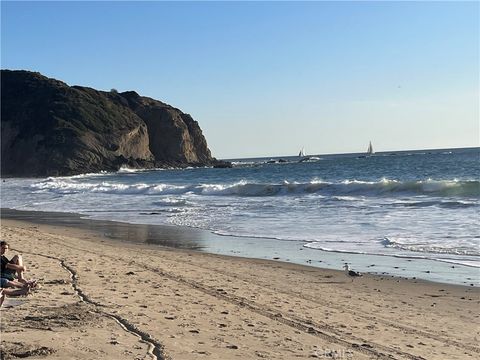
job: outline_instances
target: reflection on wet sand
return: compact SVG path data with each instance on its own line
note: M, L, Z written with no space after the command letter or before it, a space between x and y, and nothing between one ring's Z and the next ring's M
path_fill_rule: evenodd
M208 232L195 229L175 227L176 226L156 225L132 224L109 221L85 219L78 214L47 212L40 212L20 211L8 209L1 209L1 217L5 219L18 220L23 220L39 224L46 224L56 226L63 226L88 230L104 236L108 238L113 239L186 249L202 250L205 246L204 244L208 237L214 236Z

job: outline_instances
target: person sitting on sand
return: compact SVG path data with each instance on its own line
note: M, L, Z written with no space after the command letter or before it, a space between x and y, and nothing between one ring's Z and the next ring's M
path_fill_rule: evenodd
M27 281L24 276L25 270L26 272L26 267L24 266L22 257L19 255L15 255L10 261L5 255L9 248L9 244L5 241L0 241L1 263L1 273L0 275L2 279L6 279L11 281L15 281L16 276L18 278L18 282L33 287L37 284L35 280Z

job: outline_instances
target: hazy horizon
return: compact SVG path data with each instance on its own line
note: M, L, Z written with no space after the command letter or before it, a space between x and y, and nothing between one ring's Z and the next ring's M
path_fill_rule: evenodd
M480 149L480 146L474 146L472 147L463 147L441 148L431 148L409 149L401 149L375 150L373 154L396 153L410 152L429 151L455 150ZM298 152L293 154L273 155L260 156L246 157L245 158L239 157L225 158L221 158L221 160L230 160L251 159L274 158L281 158L296 157L298 154ZM311 153L307 152L305 156L308 157L308 156L347 155L351 154L354 155L361 155L366 153L366 147L363 151L350 152L330 153Z
M87 86L100 90L136 91L141 95L161 100L190 114L199 122L213 156L223 159L288 156L297 154L303 146L309 155L365 152L370 140L376 152L476 147L480 146L479 103L479 2L147 2L1 2L1 68L35 71L73 85Z

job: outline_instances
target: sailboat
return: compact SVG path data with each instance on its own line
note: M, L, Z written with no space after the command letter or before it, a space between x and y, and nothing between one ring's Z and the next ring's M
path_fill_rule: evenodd
M357 157L359 158L366 158L372 156L374 154L373 147L371 141L370 141L366 152L365 155L361 155Z
M374 155L374 153L371 141L370 140L367 150L367 156L371 156L373 153Z
M320 160L320 158L315 156L307 156L304 147L302 147L298 155L301 159L300 158L299 162L312 162Z

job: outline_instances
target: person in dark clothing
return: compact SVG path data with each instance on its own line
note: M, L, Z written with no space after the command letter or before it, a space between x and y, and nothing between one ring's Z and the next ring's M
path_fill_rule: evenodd
M12 281L19 280L17 281L21 283L33 288L36 284L36 280L28 281L25 279L25 275L26 267L24 266L22 257L19 255L15 255L10 261L5 255L9 248L9 244L5 241L0 241L1 263L1 272L0 277L7 280Z

